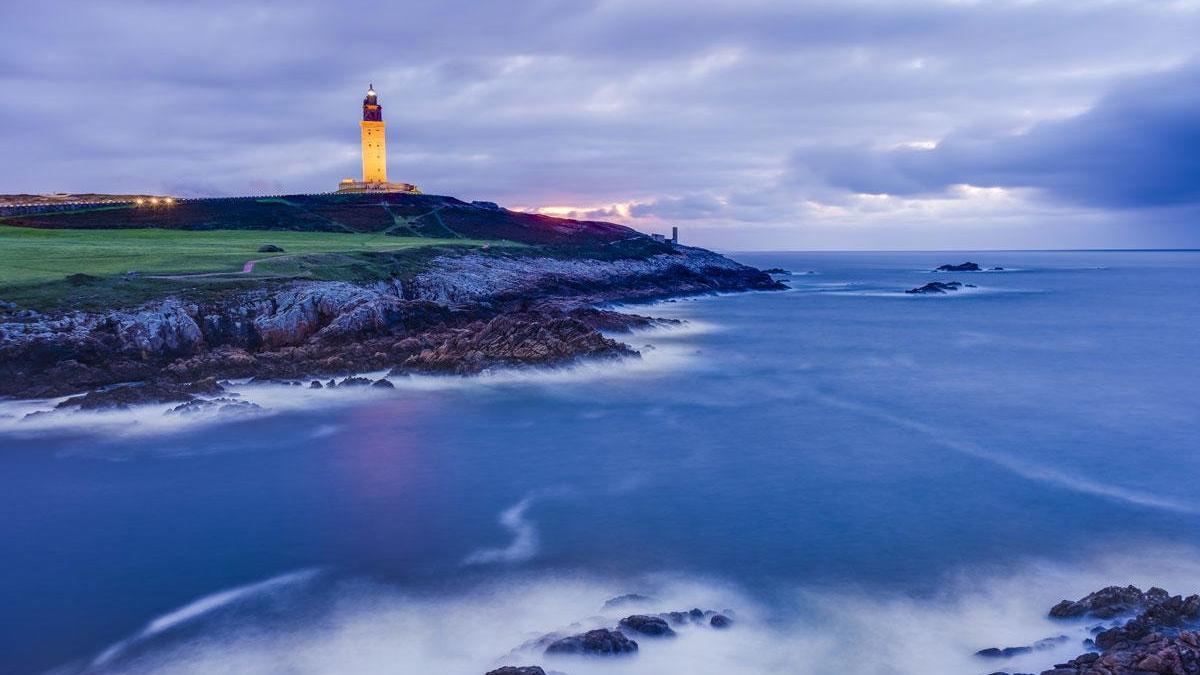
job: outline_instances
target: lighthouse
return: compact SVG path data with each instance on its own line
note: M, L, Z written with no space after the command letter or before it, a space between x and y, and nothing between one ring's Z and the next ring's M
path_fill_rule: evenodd
M344 179L339 183L338 192L419 192L416 186L406 183L389 183L387 177L386 133L382 113L382 107L378 101L378 95L371 83L362 102L361 142L362 178L358 181L351 178Z
M387 183L385 123L382 118L382 106L378 104L377 93L371 84L368 89L362 105L361 137L362 157L362 183Z

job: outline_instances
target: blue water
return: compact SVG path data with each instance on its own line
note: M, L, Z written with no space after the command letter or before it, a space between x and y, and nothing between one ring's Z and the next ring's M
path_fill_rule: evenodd
M1160 574L1200 589L1200 576L1180 565L1200 543L1200 413L1200 252L985 252L981 253L766 253L735 256L747 263L791 269L790 291L721 296L635 307L632 311L689 320L688 328L623 337L646 352L642 363L470 380L401 382L394 392L359 394L248 387L243 394L268 408L266 415L170 426L156 409L122 417L69 418L31 430L11 418L0 427L0 661L8 672L73 669L175 671L186 658L202 673L217 663L192 642L223 644L217 652L287 655L272 639L233 644L229 626L252 620L259 631L288 633L292 614L327 616L328 603L355 604L343 590L296 591L285 610L244 610L146 638L134 657L94 662L106 648L138 634L150 621L215 593L306 569L334 584L372 584L373 594L417 594L431 614L485 586L504 612L533 611L519 601L535 587L555 598L652 587L660 576L728 593L772 621L804 621L820 598L902 598L911 612L946 618L948 580L970 578L963 588L1041 588L1030 570L1054 564L1064 579ZM397 672L394 662L372 661L376 635L322 624L305 635L359 636L365 645L346 652L358 671ZM842 672L933 672L954 667L896 651L889 662L842 666ZM442 672L483 672L508 651L450 654ZM979 287L949 296L915 297L898 292L936 279L970 282ZM935 265L966 260L1006 267L1004 272L933 274ZM553 617L548 600L535 615L551 631L583 617ZM288 672L332 672L330 664L305 661ZM258 670L265 661L247 660L221 669ZM973 636L947 650L989 647ZM1035 592L1029 606L1043 613L1045 598ZM479 613L480 632L499 631ZM1072 586L1041 594L1093 590ZM678 672L706 672L694 662Z

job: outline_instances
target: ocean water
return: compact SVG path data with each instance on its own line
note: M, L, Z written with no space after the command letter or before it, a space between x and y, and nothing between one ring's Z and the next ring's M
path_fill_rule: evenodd
M1038 670L1080 652L1088 624L1047 620L1049 605L1109 584L1159 584L1178 594L1200 591L1200 412L1200 252L979 252L975 253L765 253L734 256L753 265L791 269L790 291L716 296L630 307L631 311L686 320L685 326L624 337L645 354L641 360L459 378L399 378L396 390L319 390L242 384L237 393L264 406L260 415L169 416L159 406L122 412L20 418L49 402L0 402L0 667L5 672L346 672L477 674L502 665L539 664L569 673L979 673ZM520 645L545 633L603 626L638 608L603 610L604 600L625 592L653 596L644 610L730 609L736 622L729 631L692 627L673 640L642 639L638 656L618 660L547 659ZM975 657L977 649L1020 645L1063 633L1068 642L1003 662ZM977 288L946 296L908 296L901 291L937 279L975 283ZM1004 272L931 273L937 264L967 261L1006 268Z

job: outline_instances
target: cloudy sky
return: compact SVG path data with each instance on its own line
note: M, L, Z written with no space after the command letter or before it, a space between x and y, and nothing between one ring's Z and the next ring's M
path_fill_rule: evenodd
M805 248L1061 248L1200 246L1200 0L1063 2L942 0L866 1L444 0L384 2L57 1L6 5L4 40L0 41L0 192L154 192L193 196L325 191L358 172L358 123L363 90L373 81L389 125L389 178L416 183L426 192L497 201L510 207L624 222L649 232L679 224L687 241L728 249Z

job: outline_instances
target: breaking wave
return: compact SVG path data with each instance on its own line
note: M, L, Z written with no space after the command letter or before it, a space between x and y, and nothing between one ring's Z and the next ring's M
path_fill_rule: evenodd
M508 546L501 548L488 548L477 550L466 557L463 564L476 565L494 563L511 563L529 560L537 554L539 547L537 527L527 518L527 511L538 500L553 493L545 491L539 491L527 496L501 513L498 520L500 525L512 535L512 541Z
M401 672L478 675L503 665L536 665L577 675L838 673L846 675L926 675L933 673L1035 672L1082 652L1088 621L1051 621L1045 613L1055 602L1113 584L1160 585L1179 593L1195 590L1200 572L1196 551L1166 548L1097 560L1084 569L1033 561L1004 576L967 569L944 581L939 592L927 597L849 589L786 588L756 594L716 580L664 574L621 580L574 576L507 576L445 595L425 593L357 578L312 585L313 571L299 572L208 596L150 622L144 630L110 648L86 666L59 672L148 674L155 673L280 672L301 674ZM544 656L536 641L550 633L569 634L615 623L630 613L684 610L695 607L732 611L734 626L721 632L704 625L678 626L679 636L668 640L637 636L639 653L618 660ZM1001 660L983 659L974 653L987 647L1025 645L1061 634L1068 638L1050 648ZM288 593L291 604L307 603L318 611L255 612L264 600ZM606 599L633 592L649 596L631 604L605 606Z
M559 366L492 369L473 376L423 375L388 377L386 371L350 374L374 379L387 378L395 389L360 387L310 389L307 385L312 378L305 378L302 386L232 380L223 395L252 405L229 410L214 409L178 414L170 413L179 403L148 404L119 409L87 411L54 409L69 397L38 400L0 400L0 435L31 437L58 432L93 434L120 437L158 435L244 419L297 411L343 407L415 393L526 385L579 383L607 378L652 376L680 368L696 356L682 341L689 337L716 329L710 324L689 321L680 325L651 327L625 334L623 339L641 352L642 357L611 360L582 360Z

